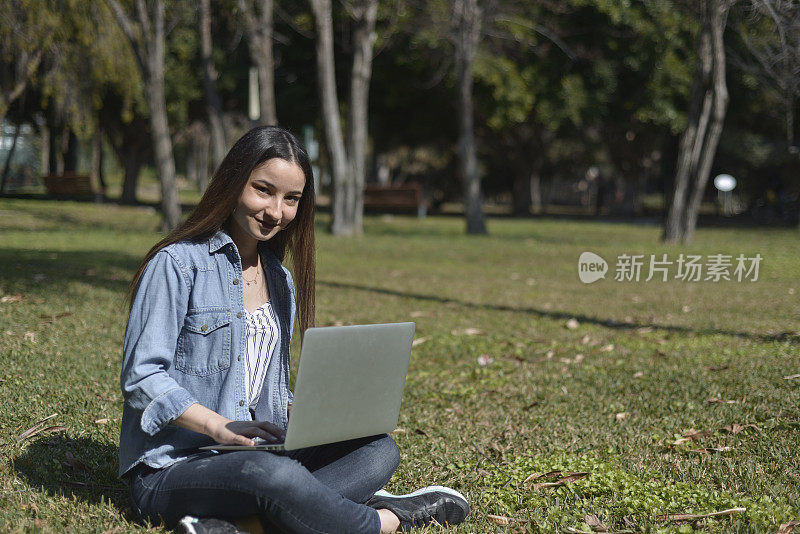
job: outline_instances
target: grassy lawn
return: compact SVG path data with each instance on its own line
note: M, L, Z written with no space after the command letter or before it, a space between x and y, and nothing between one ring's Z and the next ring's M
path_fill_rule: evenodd
M691 246L662 246L658 227L557 220L489 220L490 237L467 237L458 218L368 217L363 239L336 239L320 231L318 241L318 325L415 320L417 332L396 439L404 461L387 489L402 493L430 483L449 485L465 493L474 507L470 517L456 532L527 532L591 531L593 515L613 531L775 532L779 524L800 518L800 378L784 378L800 373L800 236L793 230L699 229ZM121 407L118 377L126 313L122 294L142 255L157 239L158 218L151 210L59 202L0 200L0 487L0 531L126 532L147 530L132 514L126 488L116 478L116 456ZM615 259L622 254L666 255L674 262L680 254L763 256L757 281L645 281L647 264L640 281L614 281ZM610 262L607 279L586 285L577 278L577 258L584 251L593 251ZM670 515L710 513L745 507L732 515L681 521ZM17 436L52 414L33 435L21 440Z

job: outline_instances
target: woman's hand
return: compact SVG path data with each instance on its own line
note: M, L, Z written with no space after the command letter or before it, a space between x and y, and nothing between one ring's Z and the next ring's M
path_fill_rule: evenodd
M223 444L227 444L251 446L255 444L251 438L260 438L264 440L268 443L282 443L285 439L285 431L281 428L269 422L263 421L230 421L226 423L224 422L214 428L209 435L217 442Z
M285 430L269 422L263 421L233 421L199 404L192 404L182 415L172 422L177 426L208 435L218 443L228 445L254 446L254 441L250 438L260 438L270 443L279 443L285 440Z

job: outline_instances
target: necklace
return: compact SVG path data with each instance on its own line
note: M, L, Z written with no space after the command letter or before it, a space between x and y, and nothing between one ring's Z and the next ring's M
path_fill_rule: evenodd
M242 278L244 279L246 286L249 286L258 282L259 278L260 265L260 261L257 261L256 268L255 278L252 280L248 280L244 275L244 269L242 272Z

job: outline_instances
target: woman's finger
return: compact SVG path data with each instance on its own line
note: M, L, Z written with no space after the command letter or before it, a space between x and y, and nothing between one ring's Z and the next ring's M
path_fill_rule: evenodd
M281 441L285 439L285 431L281 428L269 422L263 421L256 423L260 428L268 432L277 439Z
M254 446L255 444L253 440L247 437L242 435L234 434L233 440L235 445Z

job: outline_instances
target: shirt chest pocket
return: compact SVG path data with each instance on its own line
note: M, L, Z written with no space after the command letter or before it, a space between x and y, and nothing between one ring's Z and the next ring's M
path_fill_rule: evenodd
M229 310L216 310L214 311L200 311L187 314L178 340L175 366L177 370L187 374L198 376L207 376L229 368L231 361L231 314Z

